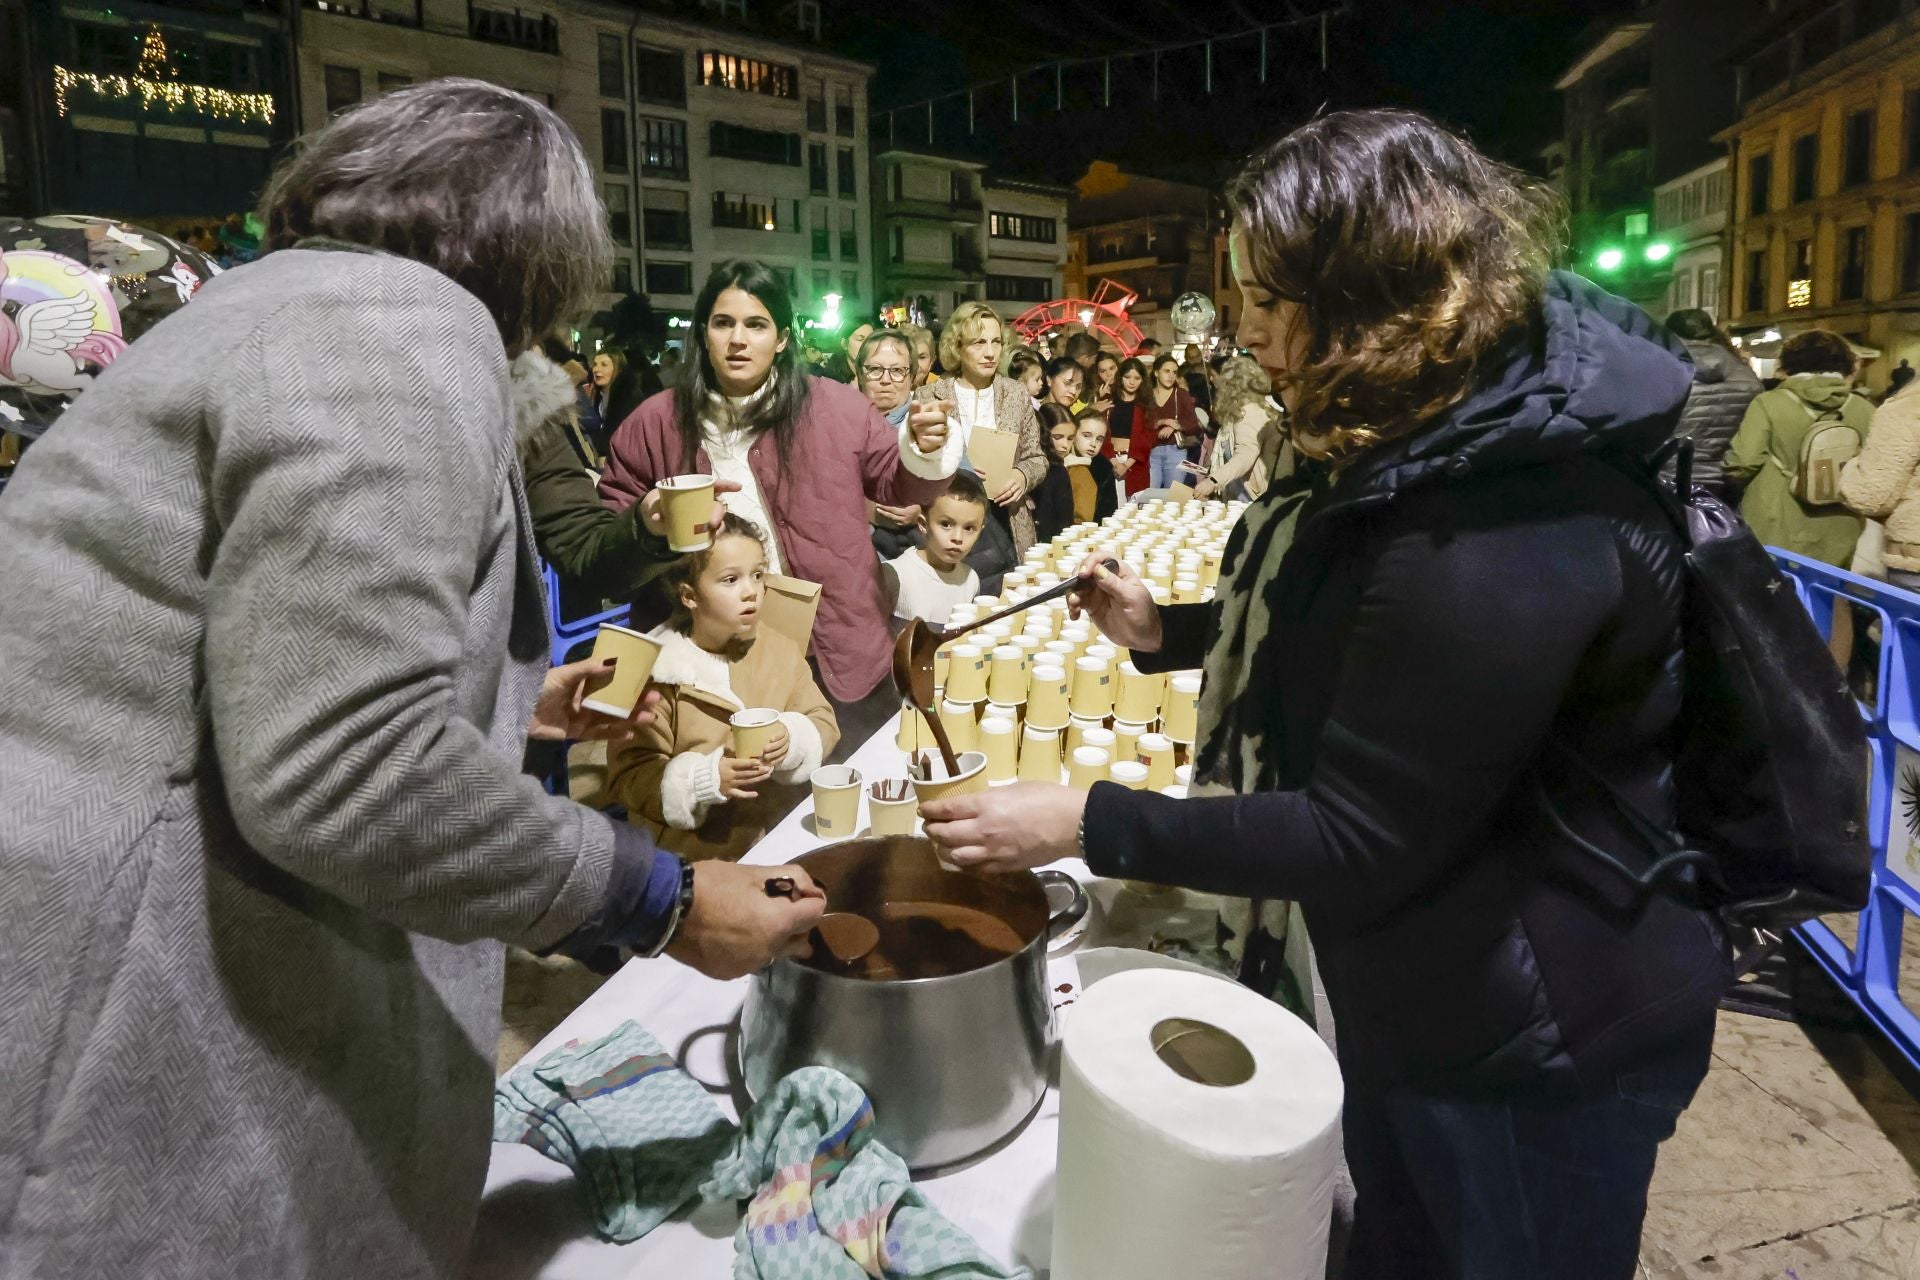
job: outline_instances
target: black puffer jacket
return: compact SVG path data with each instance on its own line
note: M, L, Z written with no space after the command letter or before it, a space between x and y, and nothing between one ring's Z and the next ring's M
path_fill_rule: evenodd
M1249 658L1250 683L1234 712L1264 743L1271 790L1181 802L1100 783L1087 807L1086 848L1097 873L1301 902L1336 1019L1342 1064L1352 1083L1458 1093L1583 1091L1678 1033L1701 1029L1730 977L1714 920L1667 897L1636 904L1553 829L1540 804L1542 790L1572 829L1636 866L1647 860L1608 804L1559 754L1570 748L1650 817L1671 817L1670 740L1679 706L1681 562L1676 534L1646 492L1591 452L1600 445L1644 456L1669 438L1690 380L1688 367L1642 313L1580 279L1555 274L1537 324L1492 362L1482 388L1431 428L1361 455L1309 501L1278 569L1241 564L1244 523L1231 544L1222 588L1268 591L1274 621ZM1165 647L1134 661L1174 668L1198 665L1209 632L1209 606L1164 608Z
M1678 433L1694 440L1693 479L1723 497L1727 496L1722 461L1751 401L1764 389L1758 377L1741 358L1716 343L1687 341L1683 343L1694 363L1693 383L1681 414Z

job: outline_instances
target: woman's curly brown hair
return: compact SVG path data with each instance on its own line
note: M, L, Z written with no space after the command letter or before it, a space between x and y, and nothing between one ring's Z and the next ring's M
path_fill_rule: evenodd
M1295 440L1305 454L1334 458L1407 433L1464 399L1474 381L1477 361L1536 308L1564 228L1564 204L1551 189L1483 155L1464 139L1415 112L1382 109L1330 113L1296 129L1251 159L1226 190L1229 212L1242 234L1250 277L1279 297L1299 304L1309 331L1304 360L1277 380L1291 389Z

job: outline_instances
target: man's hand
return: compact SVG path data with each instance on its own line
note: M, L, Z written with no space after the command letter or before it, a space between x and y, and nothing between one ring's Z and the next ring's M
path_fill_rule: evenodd
M920 807L927 837L955 866L984 871L1010 871L1035 868L1077 853L1077 833L1088 795L1083 791L1048 783L1020 782L990 791L923 802Z
M528 725L528 737L537 741L602 740L617 745L632 741L637 726L653 722L652 709L660 700L659 690L646 689L629 720L620 720L584 709L581 704L593 679L612 673L616 659L587 659L548 669Z
M723 754L717 764L718 786L724 796L732 800L746 800L758 798L758 792L750 789L767 781L771 776L772 770L762 758L737 759Z
M747 866L721 861L702 861L695 864L693 905L665 953L710 977L727 981L759 971L781 955L804 954L809 947L805 937L824 911L826 896L799 866ZM796 884L796 898L768 897L764 886L771 877L788 877Z
M910 407L907 422L909 435L917 449L926 454L936 454L945 448L949 433L949 415L957 407L950 402L935 400L915 400Z
M1213 479L1209 477L1201 477L1194 483L1194 495L1196 499L1209 499L1213 494L1217 487Z
M641 517L648 531L657 537L666 538L668 533L661 491L656 488L651 490L640 500ZM726 507L719 499L719 495L740 491L742 487L738 482L716 478L714 482L715 501L708 522L710 528L718 529L726 516Z

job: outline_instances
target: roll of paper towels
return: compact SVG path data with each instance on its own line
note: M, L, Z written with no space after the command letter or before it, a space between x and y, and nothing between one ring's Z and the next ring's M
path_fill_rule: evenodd
M1198 973L1141 970L1116 974L1090 987L1065 1016L1055 1211L1051 1257L1051 1280L1162 1280L1187 1276L1221 1280L1323 1280L1343 1090L1336 1062L1320 1038L1297 1017L1243 987Z

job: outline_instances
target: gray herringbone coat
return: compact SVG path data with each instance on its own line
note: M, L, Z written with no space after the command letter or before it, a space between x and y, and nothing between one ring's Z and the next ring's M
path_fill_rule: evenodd
M125 353L30 454L0 504L0 1278L175 1277L190 1280L444 1276L460 1270L488 1159L488 1098L504 939L543 947L596 913L606 890L614 838L606 818L546 795L516 768L545 659L543 608L516 474L504 350L476 299L430 268L382 254L288 250L226 275Z

